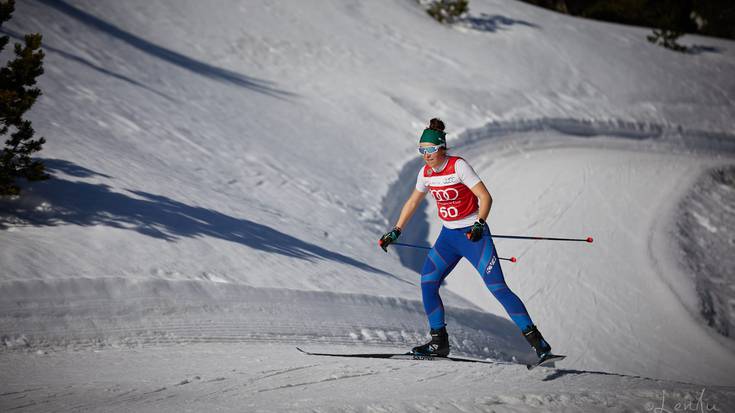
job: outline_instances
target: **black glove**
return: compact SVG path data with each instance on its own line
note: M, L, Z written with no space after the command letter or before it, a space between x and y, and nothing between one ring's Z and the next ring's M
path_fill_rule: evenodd
M482 219L478 219L472 226L470 231L466 233L467 238L472 242L476 242L482 239L486 222Z
M395 226L391 231L385 234L380 238L379 243L380 247L387 253L387 246L397 240L401 233L401 229Z

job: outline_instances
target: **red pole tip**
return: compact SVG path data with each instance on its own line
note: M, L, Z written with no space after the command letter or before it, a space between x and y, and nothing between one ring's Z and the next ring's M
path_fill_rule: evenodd
M588 237L587 240L588 243L592 243L593 242L593 238L592 237Z
M511 257L510 261L514 263L518 261L517 260L516 257Z

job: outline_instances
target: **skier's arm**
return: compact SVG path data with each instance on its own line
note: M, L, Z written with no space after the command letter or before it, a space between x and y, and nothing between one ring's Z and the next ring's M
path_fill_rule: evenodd
M415 212L423 200L427 192L422 192L415 189L411 195L405 203L402 209L399 217L397 222L395 226L402 230L407 222L408 222Z
M473 186L471 190L477 197L479 201L479 209L478 214L479 218L485 221L489 214L491 208L492 202L492 197L482 181Z

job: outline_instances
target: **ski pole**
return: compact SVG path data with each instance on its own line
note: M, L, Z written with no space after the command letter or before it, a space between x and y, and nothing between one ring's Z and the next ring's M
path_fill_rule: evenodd
M423 246L411 244L396 242L392 242L391 244L393 245L409 247L421 249L431 249L432 247L427 246ZM500 260L504 260L509 261L514 263L518 261L516 257L505 258L499 257Z
M544 237L525 236L503 235L492 235L493 238L519 239L540 240L563 241L576 241L592 243L594 238L588 237L585 239L566 238Z
M426 249L428 250L432 248L433 247L409 244L397 242L392 242L391 244L393 245L410 247L420 249Z

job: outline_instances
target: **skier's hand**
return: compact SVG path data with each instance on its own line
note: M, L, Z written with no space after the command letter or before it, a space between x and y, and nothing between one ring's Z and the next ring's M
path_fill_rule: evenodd
M472 242L476 242L482 239L484 231L485 225L485 221L482 219L480 219L474 223L470 231L466 233L467 238Z
M387 247L393 242L397 240L401 233L401 229L395 226L391 231L383 235L378 242L380 247L387 253Z

